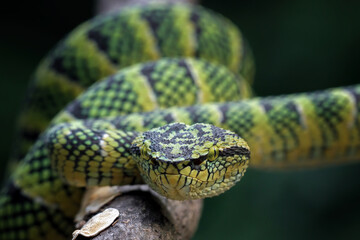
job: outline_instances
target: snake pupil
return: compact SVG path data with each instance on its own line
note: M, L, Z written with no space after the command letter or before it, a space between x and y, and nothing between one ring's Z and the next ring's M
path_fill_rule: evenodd
M219 150L217 146L212 146L209 150L208 156L208 160L210 161L214 161L219 155Z

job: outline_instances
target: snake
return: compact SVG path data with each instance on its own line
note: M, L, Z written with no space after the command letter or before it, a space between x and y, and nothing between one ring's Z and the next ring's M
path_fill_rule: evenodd
M255 67L253 55L248 43L236 26L222 15L197 5L175 4L152 4L130 7L105 15L98 16L80 25L65 37L40 63L31 82L24 107L19 118L16 149L11 159L18 164L0 194L0 239L68 239L74 229L73 221L87 187L138 184L146 184L165 197L176 200L197 199L215 196L226 191L240 181L249 166L261 169L296 169L354 162L360 158L360 85L342 87L306 93L252 98L251 84L254 78Z

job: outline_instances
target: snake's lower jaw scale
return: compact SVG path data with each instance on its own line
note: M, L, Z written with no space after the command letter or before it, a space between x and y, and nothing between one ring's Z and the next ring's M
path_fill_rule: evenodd
M199 172L196 177L180 174L175 174L157 173L156 176L148 174L144 171L141 173L144 180L158 193L168 198L175 200L183 200L200 199L217 196L223 193L232 187L238 182L239 182L244 175L247 169L249 160L248 159L242 160L226 168L224 168L213 173L203 173L203 180L200 179L201 177Z

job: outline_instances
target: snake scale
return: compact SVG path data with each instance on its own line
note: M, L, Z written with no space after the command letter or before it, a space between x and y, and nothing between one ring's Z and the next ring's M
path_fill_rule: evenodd
M146 183L161 194L173 199L192 199L213 196L225 191L241 179L250 161L252 167L276 169L300 168L356 161L360 155L360 85L308 93L242 100L251 97L250 85L254 74L253 57L246 41L238 29L224 17L198 6L172 4L132 7L106 16L99 16L82 24L61 41L39 66L32 81L26 103L19 122L19 142L13 160L22 159L0 195L0 239L68 239L73 229L73 218L77 211L86 186L97 186Z

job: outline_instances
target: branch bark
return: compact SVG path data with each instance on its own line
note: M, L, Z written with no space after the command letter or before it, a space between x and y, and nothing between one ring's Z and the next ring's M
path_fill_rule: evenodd
M178 201L166 199L153 191L146 185L139 186L127 186L119 187L121 195L117 197L101 209L114 208L120 212L118 220L113 225L106 229L98 235L92 238L96 240L115 239L172 239L190 239L196 231L201 214L203 200L198 200ZM84 219L91 218L89 216Z
M118 220L113 225L106 229L98 235L92 238L97 240L112 239L180 239L190 239L196 231L201 214L203 204L203 200L179 201L169 200L151 191L147 186L136 190L130 188L126 190L126 186L121 188L121 194L104 207L107 208L116 208L120 213ZM101 14L116 10L130 5L139 4L145 4L151 2L174 2L196 3L196 0L97 0L97 14ZM89 215L84 218L88 220L91 216Z

